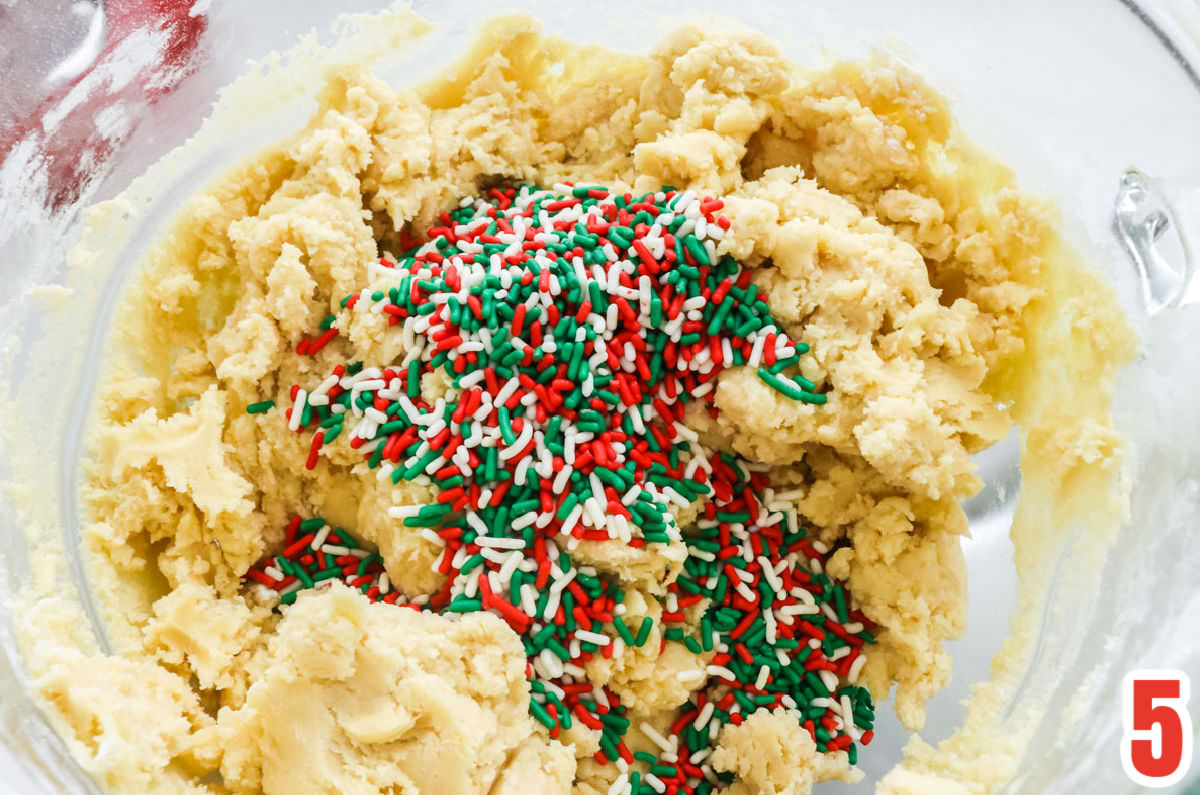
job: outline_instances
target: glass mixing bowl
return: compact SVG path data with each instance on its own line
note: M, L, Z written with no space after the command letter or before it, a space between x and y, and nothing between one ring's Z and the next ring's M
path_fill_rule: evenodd
M1003 792L1130 792L1136 789L1122 774L1119 760L1121 676L1135 667L1180 668L1200 682L1199 547L1188 542L1200 512L1200 360L1192 348L1200 334L1200 286L1189 277L1200 248L1200 10L1195 0L1081 0L992 3L807 0L788 4L694 2L682 13L676 4L612 0L588 11L574 4L535 1L528 6L553 33L618 49L643 52L672 26L710 11L767 33L798 63L863 55L878 45L902 57L948 95L967 134L1015 168L1024 186L1055 199L1063 209L1067 236L1113 284L1140 335L1140 354L1119 379L1113 412L1131 447L1126 463L1130 508L1105 558L1098 561L1075 544L1090 528L1071 527L1054 551L1050 593L1024 680L1039 686L1015 689L999 721L1020 714L1029 699L1044 700L1044 718L1023 738L1019 771ZM43 397L50 504L41 506L71 552L78 548L76 478L85 414L114 301L129 271L186 197L212 175L297 128L315 105L309 96L287 96L168 184L122 233L120 266L89 286L95 296L79 317L85 366L59 373L59 388L45 394L31 350L40 337L59 332L43 324L50 287L66 280L66 253L81 234L87 206L120 193L135 177L198 129L221 88L245 69L245 61L287 47L312 27L328 42L334 10L329 3L277 1L168 3L6 2L0 4L0 394ZM972 684L988 680L990 664L1006 636L1020 585L1008 531L1020 494L1019 435L977 457L987 488L967 505L972 535L965 543L970 579L969 623L965 637L951 644L955 669L951 684L931 701L923 739L937 743L963 722ZM10 606L0 613L0 790L25 793L97 793L37 711L24 687ZM484 1L412 4L440 27L422 46L385 64L384 76L401 82L417 81L465 50L476 22L500 10ZM8 492L0 492L0 590L5 598L28 586L35 557ZM862 758L862 785L827 784L820 791L865 791L901 758L906 735L885 705L877 725L877 740ZM74 555L60 586L90 604L82 562ZM0 448L0 480L26 451ZM373 2L342 2L335 12L373 10ZM89 629L104 646L103 630L95 620Z

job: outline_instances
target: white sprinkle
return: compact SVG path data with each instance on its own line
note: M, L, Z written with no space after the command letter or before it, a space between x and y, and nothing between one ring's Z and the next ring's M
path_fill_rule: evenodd
M358 391L374 391L385 388L387 385L385 381L380 378L369 378L359 381L354 384L354 389ZM374 373L378 375L378 369Z
M479 553L484 559L500 565L505 563L508 559L505 555L510 555L514 552L505 550L506 551L499 550L489 547L482 547Z
M630 790L630 785L628 777L623 771L611 784L607 791L607 795L626 795Z
M767 581L773 591L777 593L783 590L783 585L777 576L769 560L764 556L759 556L757 560L761 568L764 577ZM770 526L771 522L765 525Z
M564 434L564 449L563 458L567 465L573 467L575 462L575 451L577 439L577 434L573 428L568 428Z
M374 436L377 431L377 423L369 418L364 417L355 430L354 435L359 436L364 439L369 439ZM385 439L380 438L372 441L360 448L360 453L365 454L372 452L379 446L385 443Z
M826 687L832 692L837 688L838 683L838 679L837 675L830 671L821 668L817 673Z
M579 629L575 633L576 638L583 642L589 642L599 646L608 646L612 639L609 636L585 630Z
M482 547L488 547L496 549L501 549L514 550L523 549L525 544L523 540L519 538L514 538L483 536L476 537L475 543Z
M665 486L662 490L662 494L671 502L681 507L685 508L689 506L690 502L671 486ZM678 425L675 427L683 427Z
M770 608L763 608L763 616L766 628L765 632L765 636L768 644L773 646L776 642L777 638L777 622Z
M556 494L561 494L565 489L573 470L570 466L564 466L555 477L552 483L552 492Z
M498 574L500 579L506 587L510 584L513 575L525 558L517 552L511 552L502 564Z
M304 584L298 579L287 587L278 592L278 596L282 597L291 593L298 591Z
M392 518L402 519L415 516L425 507L421 505L400 505L398 506L392 506L388 508L388 515Z
M521 599L521 609L527 616L534 617L537 615L536 600L536 590L532 584L528 583L524 583L521 587L520 593Z
M860 653L860 654L851 665L849 669L847 678L851 684L857 684L861 672L866 662L866 656Z
M339 380L338 376L330 374L310 393L310 397L315 396L324 396L333 386L337 384Z
M514 377L505 383L498 392L494 401L494 405L505 405L514 394L516 393L520 386L519 380ZM477 371L482 373L484 371Z
M553 568L551 574L557 578L550 585L548 590L552 597L560 594L567 587L570 582L574 580L579 571L576 567L567 572L560 574L558 568Z
M318 531L309 546L312 550L320 549L325 543L325 542L332 531L332 527L325 523Z
M549 597L542 615L544 620L548 621L552 620L556 613L560 603L561 597L561 591L555 591L551 589Z
M819 613L819 608L816 608L815 599L811 593L802 587L796 586L791 589L790 594L804 602L808 606L815 608Z
M604 508L596 497L592 496L585 500L583 504L585 524L590 523L593 528L600 529L605 529L607 526L607 516Z
M711 676L717 676L731 682L736 682L738 677L729 669L727 667L715 665L707 665L706 672Z
M660 748L664 752L670 752L674 751L674 746L649 723L644 721L638 725L643 734Z
M473 530L480 536L488 536L489 530L486 524L476 512L468 510L466 513L466 520Z
M499 454L500 460L506 461L514 457L524 450L533 436L533 423L529 422L525 422L512 445L501 450Z
M515 485L524 486L527 482L528 471L533 462L532 457L525 457L518 462L514 475L514 481Z
M539 519L539 513L536 511L530 511L512 520L511 529L519 531L534 524Z
M760 333L754 341L750 356L747 361L747 366L751 368L756 368L760 366L766 336Z
M582 504L576 504L567 516L566 520L561 524L560 535L570 535L575 526L579 521L583 512L583 508Z
M288 425L289 430L296 432L300 429L300 423L306 402L307 398L307 392L303 389L299 389L294 403Z
M546 670L550 674L549 678L558 678L564 673L563 664L561 660L548 648L544 648L536 659L542 663Z
M550 522L554 521L554 513L544 513L546 514L538 513L538 519L534 520L533 526L541 530L541 528L550 525Z

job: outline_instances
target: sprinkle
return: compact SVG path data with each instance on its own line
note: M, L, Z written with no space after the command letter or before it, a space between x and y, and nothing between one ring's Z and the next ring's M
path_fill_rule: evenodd
M860 675L867 658L863 655L860 654L851 665L847 678L851 684L857 684Z
M575 637L579 640L585 642L589 642L599 646L603 646L608 645L612 640L607 636L585 630L576 630Z
M300 389L297 393L290 414L288 425L289 430L294 432L299 430L301 426L301 419L306 406L307 393L304 389Z
M519 538L506 538L485 536L481 536L476 538L476 543L481 546L498 549L507 549L511 550L522 549L525 545L524 541Z
M641 732L664 752L670 752L675 749L670 742L650 724L645 721L638 725Z
M763 381L788 399L820 405L828 399L798 372L808 346L783 334L749 273L713 244L731 227L719 200L665 189L635 197L592 186L501 185L458 203L397 258L367 264L368 283L342 300L342 313L372 312L395 327L401 355L394 363L340 363L308 389L292 386L288 428L314 432L305 466L316 467L321 449L356 450L378 477L430 486L436 492L429 504L389 506L386 514L432 545L443 587L408 599L388 578L379 555L315 517L289 536L283 555L265 559L247 574L291 603L301 589L343 582L375 601L444 613L492 612L510 624L525 646L532 696L529 712L554 737L577 721L602 732L597 760L629 772L630 791L686 791L679 782L716 780L712 768L682 768L679 759L704 758L721 726L788 702L819 721L809 724L821 750L854 749L852 733L871 728L870 694L854 683L871 636L849 593L823 573L824 552L807 540L791 502L770 495L766 468L706 449L683 421L688 402L717 417L714 386L725 367L752 366ZM682 643L694 654L713 655L706 668L680 671L676 678L695 690L669 734L642 729L662 750L643 779L629 766L635 758L623 740L630 724L616 694L585 681L588 661L647 645L657 625L661 643ZM689 537L684 572L669 586L658 621L643 614L634 630L618 581L570 559L582 542L601 541L639 547L683 541L673 513L700 503L699 537ZM844 697L855 715L847 733L825 725L813 699L835 695L839 711ZM300 343L301 354L315 355L339 335L333 314ZM451 387L435 400L422 392L422 380L437 372ZM684 620L701 612L699 636Z
M764 368L758 368L756 372L760 379L785 396L803 402L815 404L824 404L828 400L826 395L809 392L801 388L794 382L774 374Z
M330 525L322 523L322 525L309 545L312 550L320 549L324 546L327 539L332 531L332 527Z

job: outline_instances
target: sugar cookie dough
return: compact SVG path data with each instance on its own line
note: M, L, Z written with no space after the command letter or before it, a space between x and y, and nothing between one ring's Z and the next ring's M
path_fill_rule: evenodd
M350 529L396 593L428 600L443 587L438 545L389 509L434 504L439 492L428 479L391 481L342 440L318 451L280 415L296 405L292 385L319 383L339 362L400 363L407 345L382 313L347 311L342 301L370 284L368 264L400 258L460 202L502 182L598 187L637 197L672 188L720 199L730 224L713 249L739 262L785 336L810 346L794 375L830 398L824 406L790 399L747 365L726 366L707 401L688 402L680 422L706 449L749 462L787 499L825 558L823 575L842 586L874 634L856 678L878 701L890 697L907 728L922 726L925 701L948 681L951 660L942 645L965 629L966 571L959 543L968 523L959 503L981 487L969 456L1008 435L1012 422L991 389L1024 348L1024 311L1036 299L1054 229L1045 205L1015 188L1008 173L961 141L941 97L905 67L882 59L810 72L789 64L762 36L686 27L671 33L647 57L610 53L543 36L529 19L500 19L453 70L420 87L392 87L362 65L334 66L309 125L196 193L123 296L93 421L85 496L89 571L116 654L102 659L75 651L33 671L33 683L83 768L115 791L210 793L607 793L650 771L647 762L603 762L602 734L580 719L552 731L530 711L531 687L523 640L495 612L435 613L378 602L342 584L305 590L286 605L246 576L280 556L295 515ZM649 626L647 639L589 663L585 676L621 698L631 752L651 753L705 677L713 654L667 638L670 592L705 521L703 499L683 500L671 510L670 539L639 548L587 539L570 548L574 567L619 586L630 627ZM796 709L752 710L720 729L705 763L729 793L807 793L816 782L858 777L845 749L821 752ZM432 401L452 388L448 377L433 371L419 380L420 396ZM332 315L340 332L313 355L296 355ZM703 603L679 621L697 639Z

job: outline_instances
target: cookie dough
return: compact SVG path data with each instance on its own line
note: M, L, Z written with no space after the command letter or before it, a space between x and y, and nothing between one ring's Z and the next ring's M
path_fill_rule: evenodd
M965 628L964 499L981 487L969 456L1006 436L1012 422L993 389L1024 350L1026 308L1037 299L1054 233L1049 208L1016 188L1005 171L963 142L940 96L908 69L884 59L810 72L786 62L763 36L687 27L668 36L647 56L618 55L547 37L528 19L501 19L451 72L417 88L395 88L360 64L332 67L310 124L213 183L190 200L123 297L110 342L106 381L95 407L86 484L88 566L116 654L102 658L76 651L34 669L33 682L83 768L117 792L605 793L617 772L592 760L598 739L582 727L553 740L529 717L522 645L496 616L440 617L373 603L341 586L305 595L279 613L242 583L249 566L277 551L291 514L322 515L379 547L392 582L410 596L437 590L436 549L386 514L388 506L430 502L428 487L379 481L352 451L331 446L313 472L302 469L307 443L285 427L243 411L344 360L390 361L403 353L380 319L362 315L322 356L292 356L296 342L362 283L365 265L428 228L451 203L495 179L604 184L643 193L667 184L722 196L733 225L719 247L749 267L786 331L813 344L803 375L837 392L836 412L784 400L745 369L729 369L717 382L715 419L697 410L686 417L706 445L770 465L774 482L791 490L810 530L834 551L828 566L881 631L861 675L877 698L891 697L906 727L922 726L925 702L951 675L945 644ZM805 793L817 781L856 776L843 753L820 754L793 714L757 713L723 732L712 764L737 776L730 793ZM642 721L661 726L688 691L674 674L699 663L673 644L660 656L631 654L589 673L616 688ZM615 557L602 542L578 554L630 588L632 610L654 613L663 572L678 572L678 549Z

